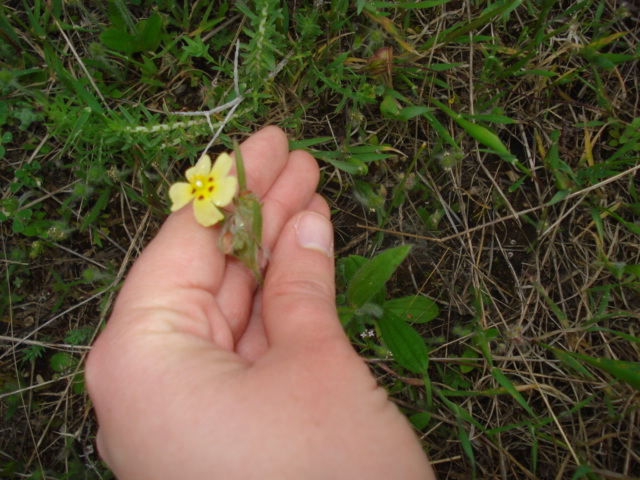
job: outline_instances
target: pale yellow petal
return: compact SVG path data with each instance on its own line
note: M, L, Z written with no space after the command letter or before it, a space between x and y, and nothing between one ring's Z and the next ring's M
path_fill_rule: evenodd
M233 161L229 154L225 153L221 153L217 158L212 168L211 172L215 178L219 179L227 176L233 164Z
M190 202L193 198L192 189L193 188L189 183L183 182L176 182L170 187L169 192L169 196L172 203L171 207L171 211L174 212L180 209Z
M194 214L197 221L203 226L208 227L217 223L224 218L224 216L209 199L196 199L194 202Z
M219 179L216 183L216 188L211 197L211 199L217 207L222 207L227 206L234 198L237 188L238 181L235 177L230 176Z
M211 168L211 161L210 157L205 153L192 168L187 169L185 175L188 181L190 181L197 176L206 176L210 174Z

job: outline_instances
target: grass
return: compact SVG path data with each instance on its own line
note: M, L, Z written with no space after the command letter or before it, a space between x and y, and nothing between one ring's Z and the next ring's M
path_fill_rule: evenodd
M128 267L157 230L167 212L166 189L220 131L211 151L231 150L232 137L242 137L270 122L287 130L293 147L309 149L322 165L321 191L334 209L339 290L337 300L347 333L399 407L410 417L442 479L640 479L640 337L640 183L640 70L639 11L636 3L602 0L367 2L363 1L255 2L78 2L15 0L0 6L0 269L0 477L5 478L111 478L93 448L96 426L82 381L83 359L106 317ZM236 42L240 42L237 78L241 101L233 84ZM209 116L170 114L213 110ZM228 101L235 107L214 111Z

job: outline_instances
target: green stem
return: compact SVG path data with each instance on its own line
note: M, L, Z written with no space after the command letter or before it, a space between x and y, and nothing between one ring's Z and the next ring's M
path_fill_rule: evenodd
M237 174L238 181L239 185L239 192L241 193L246 190L246 179L244 166L242 157L238 141L234 139L233 142L233 147L235 155Z

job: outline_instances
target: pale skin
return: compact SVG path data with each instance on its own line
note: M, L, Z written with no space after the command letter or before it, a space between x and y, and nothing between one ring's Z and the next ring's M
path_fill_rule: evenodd
M271 254L262 289L244 266L220 253L216 247L219 227L204 228L195 221L190 205L171 215L131 269L107 324L90 353L86 366L86 383L99 420L98 445L100 454L119 479L247 479L274 480L379 479L428 480L436 478L410 424L378 385L364 362L354 351L342 329L336 313L331 223L327 203L315 193L319 174L317 163L306 152L290 151L283 131L269 126L253 135L241 147L249 188L263 200L264 242Z

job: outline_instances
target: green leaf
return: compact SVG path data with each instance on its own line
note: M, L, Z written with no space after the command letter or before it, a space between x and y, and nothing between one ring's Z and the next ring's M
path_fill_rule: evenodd
M477 353L471 348L467 347L459 358L463 360L472 358L474 359L477 357ZM467 363L460 363L459 368L461 373L466 374L472 371L476 367Z
M346 292L348 302L356 308L360 308L371 299L383 288L390 277L407 255L411 247L409 246L400 246L382 252L362 266L355 274Z
M463 128L466 132L480 143L501 154L506 155L512 155L507 148L495 133L483 126L469 121L459 116L454 116L453 118L459 126Z
M343 171L352 175L365 175L368 171L367 165L363 162L355 158L347 157L347 161L337 160L336 157L340 154L337 152L315 151L311 151L310 153L319 160L326 161L338 169Z
M401 120L406 121L417 116L422 115L430 110L425 106L410 106L401 109L397 114L397 118Z
M421 412L410 416L409 419L412 424L416 429L421 430L427 427L432 417L430 412Z
M317 138L305 139L295 140L290 142L289 146L290 150L303 149L309 148L309 147L324 143L330 142L334 139L331 137L319 137Z
M158 48L161 41L162 18L157 12L146 20L142 20L137 26L137 30L141 32L141 50L155 52Z
M350 256L339 260L337 267L338 271L341 275L344 285L350 284L355 274L363 265L367 263L367 259L361 256L357 255L350 255Z
M559 360L570 368L587 378L594 380L594 376L584 367L580 361L567 352L547 345L542 345L551 351L554 355Z
M426 111L423 116L441 139L445 141L452 147L457 151L461 150L456 141L451 136L448 131L436 117L431 111Z
M385 311L383 317L378 320L378 325L382 338L389 349L393 354L395 360L402 366L408 370L415 373L423 374L427 371L429 361L428 352L423 339L415 330L401 319L390 312Z
M517 390L511 381L496 367L492 367L491 370L492 375L503 388L527 411L531 417L536 417L536 415L524 398Z
M58 352L51 357L49 362L52 370L59 373L64 371L74 366L75 360L70 354L63 352Z
M384 309L391 312L395 315L404 320L411 323L426 323L436 318L439 313L439 308L432 300L418 295L388 300L384 304Z
M476 120L492 123L505 124L514 124L519 122L510 118L506 116L498 114L482 114L480 115L467 115L466 118Z
M100 40L106 48L129 55L134 52L139 51L136 38L134 36L123 30L118 28L108 28L99 36Z
M409 2L400 2L402 3L379 1L367 2L375 8L379 9L392 8L402 8L411 9L426 8L430 8L441 5L450 1L451 0L430 0L432 1Z
M111 198L111 188L106 187L102 192L91 211L85 218L82 223L80 227L80 231L82 231L88 226L94 224L98 217L105 208Z
M587 331L598 331L607 332L617 336L626 340L638 344L640 347L640 337L635 336L627 334L626 333L613 330L607 328L599 327L592 327Z
M550 206L555 204L565 199L571 192L568 190L563 190L558 192L557 192L547 204L547 206Z
M572 355L583 360L591 365L607 372L619 380L624 381L635 389L640 391L640 362L633 362L603 358L594 358L583 355L572 353Z
M562 356L558 356L558 350L546 344L540 343L538 344L551 351L563 361L567 362L567 357L572 357L587 363L608 373L617 379L627 383L635 389L640 391L640 362L634 362L604 358L596 358L572 352L562 352ZM593 378L589 373L586 377Z
M393 119L398 118L400 110L396 101L392 96L388 94L384 96L382 101L380 105L380 111L385 117Z
M498 337L499 333L497 329L493 328L483 329L478 325L475 333L473 337L473 341L476 347L480 349L483 355L489 364L489 365L493 366L493 360L490 346L490 342L494 340Z
M470 438L463 424L458 420L458 437L463 450L469 459L473 470L473 478L475 478L475 459L473 449Z
M218 243L219 249L226 254L234 257L243 263L254 275L260 285L263 281L261 268L264 264L266 251L262 245L262 209L258 196L248 191L243 191L234 200L235 210L227 214Z

